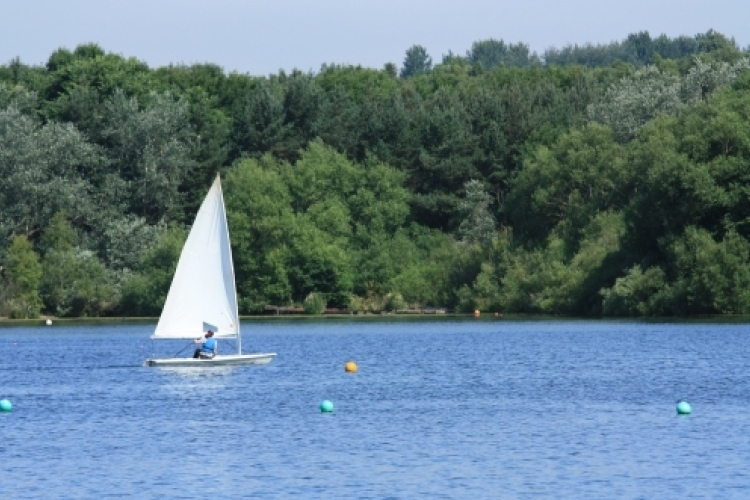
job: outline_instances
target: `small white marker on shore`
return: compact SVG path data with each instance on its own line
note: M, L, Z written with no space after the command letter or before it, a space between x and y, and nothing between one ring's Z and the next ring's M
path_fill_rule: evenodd
M53 325L52 324L52 320L51 319L47 319L46 321L46 325L49 326Z

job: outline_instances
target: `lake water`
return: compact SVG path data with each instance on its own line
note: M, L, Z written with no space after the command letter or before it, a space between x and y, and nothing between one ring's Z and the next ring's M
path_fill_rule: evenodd
M381 321L332 318L320 321L266 320L244 322L244 352L278 352L270 366L171 370L141 367L153 353L168 357L187 345L184 341L150 341L154 324L106 324L0 327L0 397L12 400L13 412L0 414L0 499L177 498L337 498L382 499L447 498L671 499L675 498L750 499L750 324L736 324L456 319ZM682 397L693 406L691 416L677 416L675 406ZM317 407L326 398L336 406L333 414L322 414ZM357 374L343 371L348 360L358 363Z

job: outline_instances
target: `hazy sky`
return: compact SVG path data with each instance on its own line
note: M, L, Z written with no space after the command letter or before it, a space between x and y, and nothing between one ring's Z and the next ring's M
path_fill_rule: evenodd
M153 67L174 63L212 62L227 70L262 75L285 69L319 70L322 63L357 64L379 68L389 61L401 66L406 50L414 44L424 45L436 64L448 50L464 55L474 41L491 38L527 43L538 53L551 46L560 47L568 43L604 43L625 38L630 33L647 29L652 35L692 35L712 28L736 39L742 48L750 44L750 1L743 0L389 0L0 0L0 64L18 56L26 64L42 64L59 47L75 48L79 43L96 42L105 50L140 59Z

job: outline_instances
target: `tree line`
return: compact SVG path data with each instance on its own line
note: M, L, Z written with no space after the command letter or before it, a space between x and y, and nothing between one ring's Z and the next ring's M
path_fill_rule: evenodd
M312 312L331 307L376 311L428 306L455 309L581 315L675 315L747 312L750 307L750 204L748 198L750 147L750 78L748 52L720 33L711 31L691 37L653 37L642 31L621 42L549 49L540 57L526 46L492 39L475 42L463 57L450 52L436 65L423 46L409 48L400 69L391 62L380 69L324 64L318 72L283 71L263 77L227 72L212 64L155 68L89 44L55 51L44 66L29 66L16 59L0 68L0 315L12 317L130 315L159 315L189 225L217 171L223 178L241 313L258 313L267 305L303 305Z

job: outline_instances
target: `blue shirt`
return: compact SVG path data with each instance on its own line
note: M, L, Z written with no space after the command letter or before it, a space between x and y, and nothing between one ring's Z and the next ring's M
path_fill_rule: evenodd
M217 340L212 337L208 337L204 342L201 347L201 352L209 354L213 354L217 342L215 341Z

